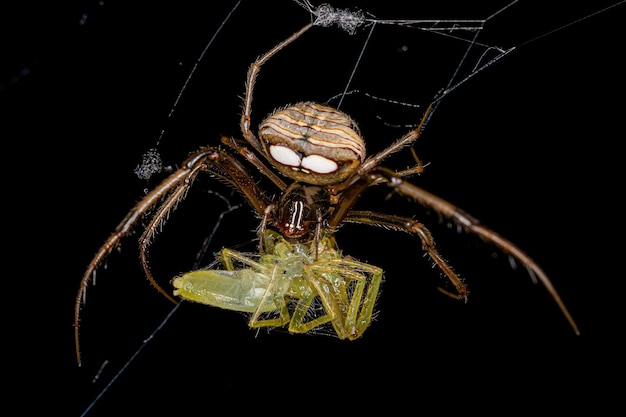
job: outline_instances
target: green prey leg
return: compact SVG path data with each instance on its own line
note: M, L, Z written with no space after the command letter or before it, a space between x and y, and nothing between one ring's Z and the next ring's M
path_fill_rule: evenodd
M381 268L348 259L333 259L326 262L314 264L308 266L310 281L316 289L328 314L332 319L333 326L338 336L342 339L347 338L351 340L359 338L371 322L371 317L382 279L383 272ZM355 281L353 291L349 295L346 284L350 281Z
M276 264L270 276L268 285L261 299L258 307L249 320L249 327L253 328L266 327L281 327L287 324L290 320L290 316L285 299L284 292L276 288L277 284L277 273L278 267ZM275 318L261 319L261 314L269 312L263 310L263 306L267 303L273 303L276 307L274 312L278 312L278 317Z
M353 271L357 268L370 275L369 282L366 293L363 299L352 298L350 307L346 321L346 328L351 329L349 339L353 340L361 336L365 329L370 325L374 307L379 291L383 274L383 270L378 267L356 261L344 259L342 263ZM364 281L361 285L365 285Z
M334 319L334 315L322 298L324 309L327 313L316 318L307 320L307 313L309 312L312 302L319 293L307 284L303 283L300 287L304 290L299 294L300 298L294 310L292 319L289 326L289 331L293 333L305 333L317 327L327 323Z

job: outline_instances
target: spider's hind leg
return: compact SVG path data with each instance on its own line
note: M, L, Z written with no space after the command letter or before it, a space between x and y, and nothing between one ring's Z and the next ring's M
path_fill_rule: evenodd
M432 209L443 216L453 221L467 231L495 245L502 251L518 261L528 269L532 276L537 278L546 289L556 303L576 334L580 333L578 327L552 283L548 276L538 264L517 246L494 231L480 224L478 220L452 204L402 179L393 171L385 168L377 167L368 173L367 178L362 178L371 184L379 182L385 182L397 192L418 202L423 205ZM403 228L410 231L410 227L415 227L414 223ZM426 235L420 235L424 246ZM441 267L445 262L440 265L435 256L434 261ZM444 269L445 274L449 272Z

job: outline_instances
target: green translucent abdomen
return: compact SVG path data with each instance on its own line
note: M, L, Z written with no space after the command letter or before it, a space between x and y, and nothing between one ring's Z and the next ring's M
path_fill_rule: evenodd
M272 297L263 297L266 293L269 283L268 277L248 269L235 270L237 271L213 270L202 270L190 272L174 279L173 284L176 289L174 293L186 299L225 309L246 312L255 312L260 306L263 312L271 311L276 309Z

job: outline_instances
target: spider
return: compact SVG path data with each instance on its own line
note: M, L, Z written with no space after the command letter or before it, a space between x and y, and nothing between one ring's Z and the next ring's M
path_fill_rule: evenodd
M410 169L395 171L380 165L386 158L411 145L418 139L433 110L432 104L425 110L419 125L374 155L367 155L366 146L357 126L351 117L336 108L314 102L300 102L277 109L262 121L256 134L251 130L253 89L261 68L272 57L307 32L317 22L312 22L279 43L251 64L248 68L240 127L243 139L221 137L221 146L203 147L190 154L181 166L136 204L98 250L84 273L76 299L74 324L77 360L80 366L79 330L80 312L86 290L96 270L107 256L144 216L151 215L139 240L140 261L146 277L159 292L175 303L181 298L228 309L251 313L250 327L289 325L289 332L304 333L330 321L340 339L358 339L369 325L383 270L342 255L335 241L335 233L343 223L355 223L381 227L418 236L423 250L453 285L455 291L446 293L460 300L468 300L468 287L438 251L431 233L423 224L411 218L380 212L354 209L355 202L371 187L382 184L451 220L465 230L490 242L525 266L547 289L575 332L579 333L577 326L545 272L521 249L454 205L409 182L404 178L422 171L419 161ZM241 193L259 218L259 256L253 257L224 248L220 257L225 270L203 270L186 273L173 279L174 293L170 294L157 283L150 270L147 251L158 230L201 173L224 180ZM270 193L262 189L251 170L256 171L277 188ZM296 300L295 307L288 303L288 299Z

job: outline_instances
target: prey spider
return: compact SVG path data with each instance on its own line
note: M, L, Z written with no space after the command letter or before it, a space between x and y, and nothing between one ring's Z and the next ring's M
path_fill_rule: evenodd
M467 286L438 251L431 233L423 224L411 218L380 212L354 209L355 203L370 187L382 185L438 213L467 231L493 244L526 267L546 288L576 333L578 328L545 272L525 253L515 245L452 204L409 182L404 178L422 171L419 161L410 169L396 171L380 165L386 158L411 145L418 139L432 112L433 104L425 110L419 125L374 155L366 155L366 145L352 117L335 108L314 102L300 102L280 108L261 121L257 135L251 130L253 90L260 70L266 62L314 26L314 22L306 25L254 61L248 68L240 127L243 139L221 137L221 146L205 146L191 153L182 165L134 206L96 253L83 275L75 304L75 336L77 358L80 365L79 330L80 312L86 289L105 258L148 212L150 217L139 239L140 262L147 278L158 291L175 303L181 298L232 310L250 313L249 327L287 327L290 332L302 334L329 322L339 338L352 340L360 337L370 324L383 272L382 268L357 261L342 254L335 241L335 233L343 223L356 223L406 232L419 238L422 249L454 287L453 297L466 301L468 294ZM183 274L173 279L174 293L170 294L157 283L150 270L147 251L156 234L176 205L181 202L199 174L207 174L225 181L241 193L259 219L259 256L253 257L228 249L222 249L220 260L225 269L206 269ZM269 193L260 187L256 172L265 178L277 188Z

